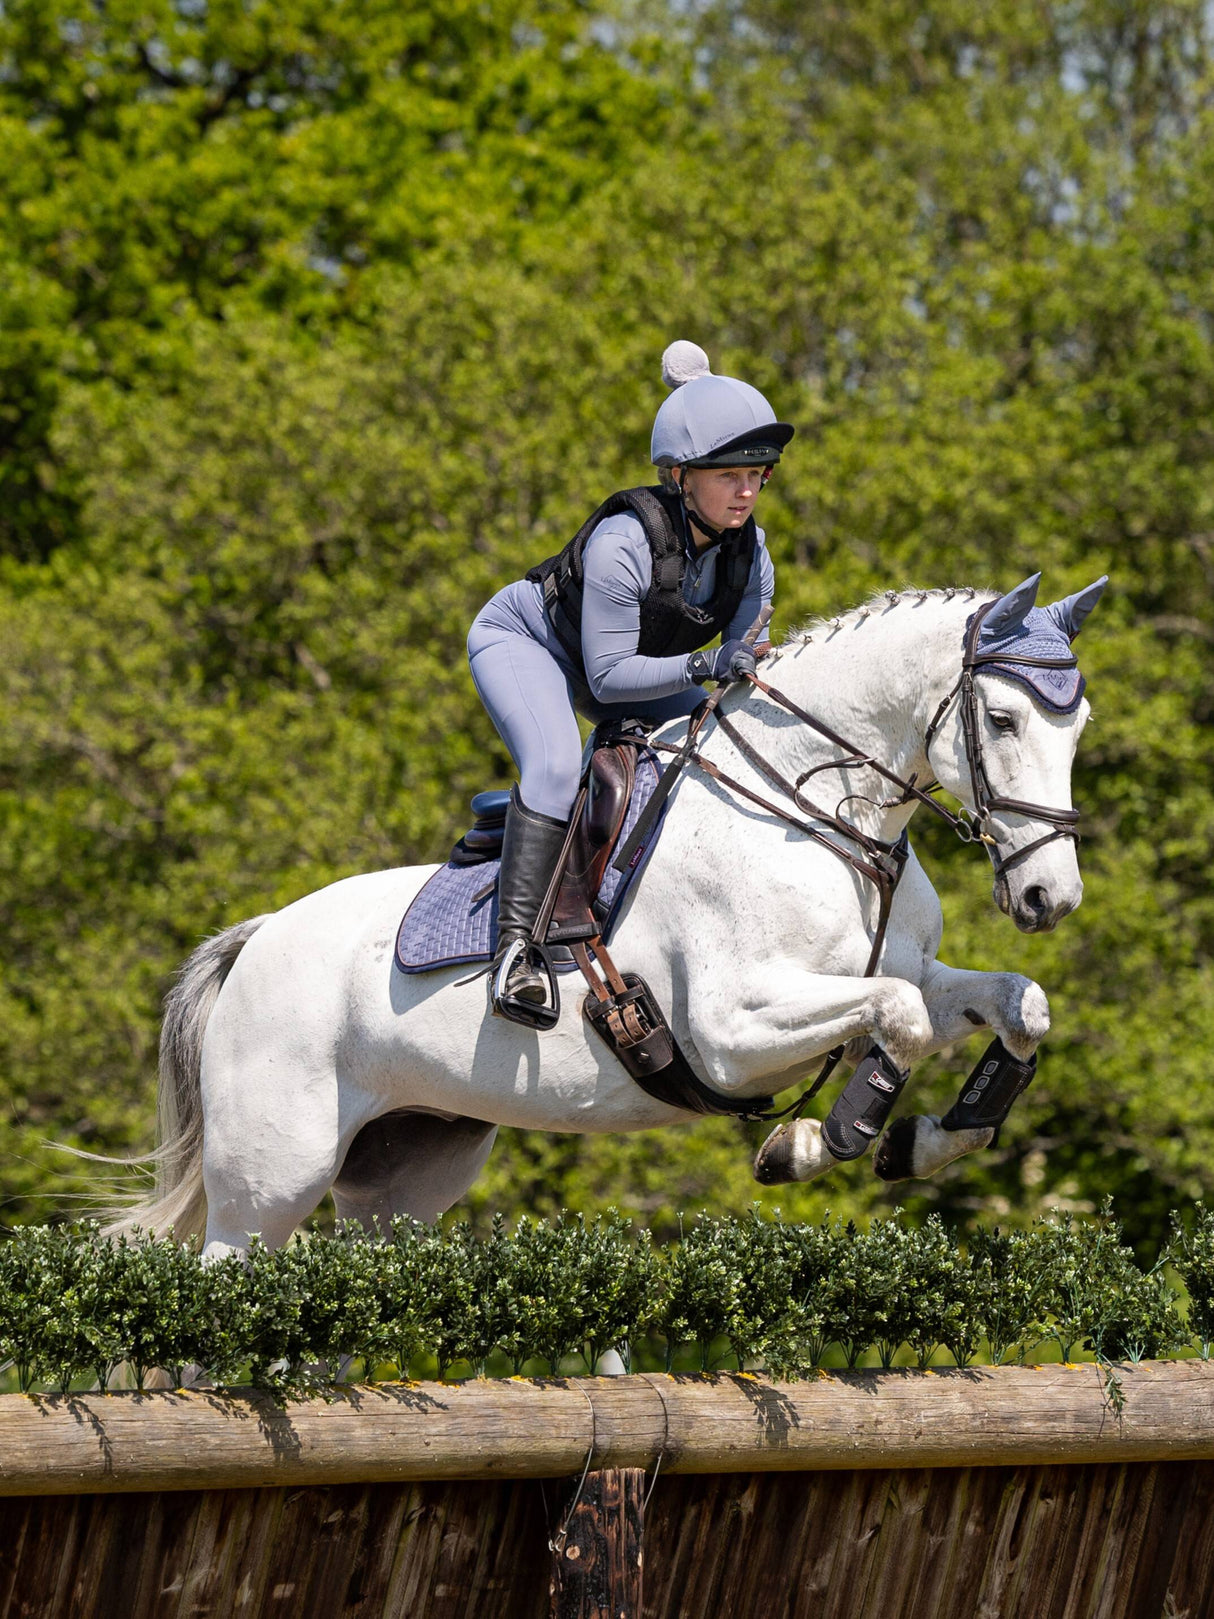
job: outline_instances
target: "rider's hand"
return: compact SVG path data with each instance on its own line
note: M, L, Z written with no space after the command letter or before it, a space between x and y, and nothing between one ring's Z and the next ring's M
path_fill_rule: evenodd
M735 639L723 644L716 654L713 673L714 678L719 681L756 673L756 658L753 648L743 640Z
M702 684L708 680L721 681L733 679L756 670L756 661L753 649L741 639L732 639L714 652L701 651L693 655L689 666L693 683Z

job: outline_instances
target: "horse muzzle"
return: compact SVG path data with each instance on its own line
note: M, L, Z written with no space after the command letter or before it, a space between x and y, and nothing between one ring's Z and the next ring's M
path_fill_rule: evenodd
M1073 892L1068 889L1055 889L1040 883L1030 884L1014 895L1006 877L998 877L994 885L993 896L997 907L1012 919L1020 931L1033 934L1052 931L1063 918L1078 908L1082 895L1082 883Z

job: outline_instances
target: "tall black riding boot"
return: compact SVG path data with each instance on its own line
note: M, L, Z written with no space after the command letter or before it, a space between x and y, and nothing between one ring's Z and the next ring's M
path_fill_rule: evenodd
M496 950L489 977L492 984L510 947L521 940L531 944L538 916L564 842L567 823L532 811L523 804L517 784L512 790L505 823L498 888L498 932ZM545 977L536 969L526 950L519 951L501 989L507 998L541 1006L549 997ZM495 994L495 1007L500 1010L500 998Z

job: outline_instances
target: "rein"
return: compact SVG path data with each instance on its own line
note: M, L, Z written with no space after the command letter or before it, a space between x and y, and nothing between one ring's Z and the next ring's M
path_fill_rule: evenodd
M983 756L975 676L985 666L1011 662L1048 668L1074 667L1075 659L1008 658L1006 654L980 653L977 648L981 626L994 601L975 612L968 626L960 676L938 707L925 733L924 747L930 762L930 747L951 705L958 699L975 811L955 814L931 795L935 782L920 788L915 777L903 778L829 728L778 689L751 672L741 678L848 756L811 767L791 782L747 740L714 702L723 686L693 714L682 745L649 738L648 746L676 757L663 773L663 781L691 764L741 798L761 808L828 849L874 886L878 897L878 919L864 977L873 977L883 947L895 894L910 851L906 829L894 843L874 838L842 819L837 810L855 794L843 797L832 814L805 798L803 786L820 771L869 768L900 791L900 796L881 801L876 808L893 808L914 801L925 804L965 842L986 844L997 880L1022 859L1056 838L1069 837L1078 842L1080 813L999 796L993 792ZM728 775L698 750L696 741L710 717L746 760L811 819L795 814ZM1052 830L1002 860L996 855L997 840L990 829L994 810L1004 810L1047 822ZM818 1075L802 1095L782 1111L748 1115L768 1121L800 1114L841 1062L844 1046L831 1049ZM854 846L841 846L822 827Z

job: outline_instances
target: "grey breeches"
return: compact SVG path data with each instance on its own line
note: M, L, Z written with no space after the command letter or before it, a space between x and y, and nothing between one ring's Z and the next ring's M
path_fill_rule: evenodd
M601 705L577 689L552 653L528 635L476 621L468 640L470 666L474 684L497 730L518 767L520 792L525 804L542 815L567 818L575 798L582 767L582 743L576 716L579 710L593 721L643 716L662 721L689 713L703 699L699 687L647 702L639 698L627 706Z

